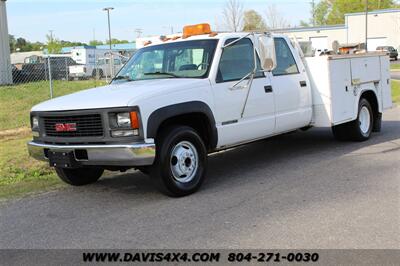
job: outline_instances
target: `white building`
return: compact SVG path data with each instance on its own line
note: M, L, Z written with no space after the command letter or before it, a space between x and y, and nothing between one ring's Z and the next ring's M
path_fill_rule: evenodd
M9 44L8 27L7 22L6 5L5 0L0 0L0 85L7 84L11 84L12 80L10 60L10 51Z
M316 27L304 27L284 29L274 30L277 32L286 34L301 41L311 41L315 49L319 50L332 49L332 43L337 40L340 44L365 43L365 32L366 20L365 13L351 13L345 15L345 24L341 25L324 26ZM384 10L370 11L368 14L368 39L367 44L368 50L375 50L377 46L383 46L388 45L400 50L400 9L388 9Z

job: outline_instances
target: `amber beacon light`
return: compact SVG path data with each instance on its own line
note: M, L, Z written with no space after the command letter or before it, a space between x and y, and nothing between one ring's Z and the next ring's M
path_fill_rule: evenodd
M209 24L207 23L203 23L201 24L200 24L184 26L183 31L183 38L188 38L188 37L197 35L210 34L211 32L211 28Z

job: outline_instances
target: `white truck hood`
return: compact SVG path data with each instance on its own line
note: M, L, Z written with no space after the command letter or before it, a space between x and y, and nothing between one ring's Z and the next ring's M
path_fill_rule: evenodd
M103 108L122 107L135 105L140 99L154 96L160 94L167 94L170 92L198 86L200 87L209 84L208 79L174 79L161 79L145 80L129 82L122 82L118 84L114 84L81 91L68 95L56 98L46 101L34 106L31 111L58 111L77 110Z

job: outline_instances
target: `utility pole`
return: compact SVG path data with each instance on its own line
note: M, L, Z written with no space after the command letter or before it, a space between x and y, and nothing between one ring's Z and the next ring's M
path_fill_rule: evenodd
M142 33L143 33L143 30L141 28L137 28L135 29L136 37L136 38L140 38Z
M311 4L312 8L312 24L314 28L315 26L315 0L312 0Z
M13 83L12 76L12 70L11 66L10 53L9 38L7 21L6 4L6 0L0 0L0 85L11 84Z
M114 9L113 7L108 7L106 8L102 8L104 9L102 10L107 12L108 24L108 29L109 41L109 45L110 51L111 53L112 47L111 31L110 22L110 11Z
M365 51L368 52L368 43L367 45L368 39L368 0L364 0L366 1L365 12Z
M54 30L49 30L50 34L50 42L53 42L53 34Z
M174 34L174 29L172 25L168 26L163 26L163 28L168 28L169 29L171 34Z
M108 27L109 43L110 61L110 77L113 78L114 74L113 60L112 51L112 42L111 35L110 18L110 11L114 9L113 7L107 7L102 9L107 12L108 23ZM107 73L106 76L107 78Z

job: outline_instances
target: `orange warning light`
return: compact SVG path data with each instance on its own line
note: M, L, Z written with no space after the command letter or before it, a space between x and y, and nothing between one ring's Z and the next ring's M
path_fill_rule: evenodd
M184 27L183 30L183 34L182 38L188 38L188 37L197 35L210 34L211 32L211 28L209 24L207 23L201 23L203 24L189 25Z

